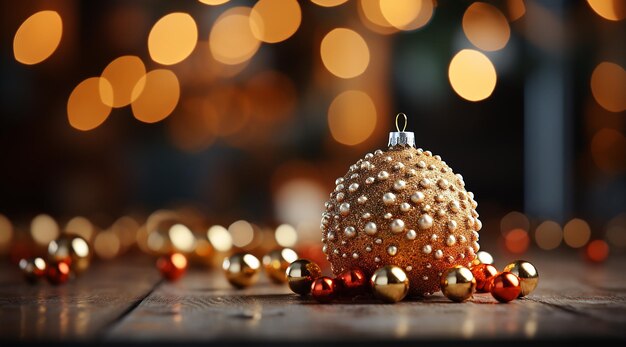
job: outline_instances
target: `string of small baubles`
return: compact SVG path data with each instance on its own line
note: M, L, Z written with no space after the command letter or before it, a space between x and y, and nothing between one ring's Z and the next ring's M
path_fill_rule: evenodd
M272 281L279 284L288 283L289 287L294 293L304 296L309 295L319 302L327 303L343 297L353 297L358 295L371 294L382 301L391 303L403 300L409 291L409 279L402 269L393 265L387 265L380 268L368 279L361 269L355 268L343 272L334 278L323 276L320 266L307 259L299 259L295 251L289 248L283 248L269 252L260 259L250 253L237 253L223 259L222 267L226 277L230 284L237 288L245 288L257 283L262 268ZM502 272L498 272L493 263L493 257L485 251L479 251L470 268L456 265L443 272L440 279L440 287L443 294L452 301L461 302L468 300L476 293L489 293L500 302L508 302L531 293L536 288L538 281L538 272L534 265L524 260L515 261L505 266ZM25 278L31 283L45 277L51 284L59 285L66 282L75 274L80 274L89 267L89 245L85 240L77 236L59 238L49 244L47 261L40 257L20 260L19 266ZM156 265L162 276L169 281L176 281L184 275L188 266L187 257L181 253L173 253L158 258Z
M334 278L322 275L321 267L309 259L289 260L298 256L292 249L284 249L271 252L263 257L263 266L270 279L277 283L288 283L289 288L295 293L304 296L309 295L321 303L328 303L344 297L351 297L370 294L384 302L393 303L403 300L407 295L410 283L406 274L399 266L387 265L380 268L368 279L361 269L355 268L343 272ZM455 302L465 302L476 293L490 293L498 301L504 303L529 295L537 286L539 277L538 272L534 265L527 261L519 260L509 263L500 273L493 264L493 257L488 253L481 250L470 268L458 265L444 271L440 279L440 288L445 296ZM224 259L223 267L227 280L238 289L248 287L257 282L260 270L260 261L252 254L238 253Z

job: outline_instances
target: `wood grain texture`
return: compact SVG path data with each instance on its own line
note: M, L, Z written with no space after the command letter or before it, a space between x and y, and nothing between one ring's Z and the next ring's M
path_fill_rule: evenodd
M488 294L476 295L471 302L460 304L452 303L440 294L421 300L416 299L389 306L364 297L327 305L318 304L310 298L301 298L292 294L284 287L272 285L266 281L254 287L240 291L230 288L220 273L202 273L194 272L176 284L165 283L156 290L131 313L115 325L107 335L109 340L152 341L285 341L358 340L483 339L570 339L578 337L624 338L626 334L622 330L626 300L626 293L620 289L626 280L622 274L609 280L590 280L600 274L598 267L589 267L576 258L569 259L565 257L556 260L544 257L534 262L542 273L539 289L528 298L500 305ZM599 267L610 273L615 264ZM615 282L609 289L596 284Z
M0 335L2 340L19 340L26 341L49 340L87 340L97 338L112 324L145 298L161 280L156 270L151 270L145 261L141 261L139 266L129 266L120 261L116 264L95 264L82 276L64 285L52 286L44 281L34 285L26 283L15 268L11 267L1 273L0 279Z
M121 259L112 263L94 265L85 275L63 286L55 287L43 283L33 286L26 284L15 270L0 272L0 341L64 340L150 343L175 342L265 342L358 341L471 340L514 340L613 339L626 340L626 275L620 270L625 258L613 258L608 264L593 266L586 264L574 255L527 255L540 271L539 288L527 298L500 305L488 294L479 294L470 302L460 304L452 303L440 294L423 299L412 299L394 305L382 304L370 298L360 297L326 305L290 293L286 286L273 285L265 279L257 285L244 290L233 289L218 270L193 269L179 282L170 283L160 280L152 262L145 259ZM500 269L506 262L496 264Z

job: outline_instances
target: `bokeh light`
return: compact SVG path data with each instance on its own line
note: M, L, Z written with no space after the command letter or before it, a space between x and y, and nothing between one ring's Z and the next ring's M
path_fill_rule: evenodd
M0 254L5 254L9 248L13 237L13 226L10 220L4 215L0 214Z
M380 0L380 11L387 22L395 28L406 31L417 29L427 24L432 17L433 13L433 0Z
M375 129L377 121L377 112L374 104L369 95L362 91L354 90L349 90L340 94L334 99L329 107L328 114L328 124L332 137L338 142L347 145L356 145L368 139Z
M192 52L196 46L198 39L198 30L195 21L188 13L176 12L167 15L158 20L152 28L148 37L148 48L151 58L156 62L165 65L172 65L180 62L188 57Z
M87 218L80 216L76 216L68 221L63 231L67 234L75 235L79 236L88 241L92 240L95 232L95 228L91 222Z
M52 241L59 237L59 227L56 221L50 216L46 214L40 214L33 218L30 225L30 229L31 235L33 239L38 245L42 246L46 246Z
M612 174L620 173L626 171L626 137L616 129L604 128L596 132L593 137L591 143L591 153L594 162L599 169L607 173Z
M361 75L368 67L370 60L370 54L368 46L364 39L356 32L346 28L336 28L326 34L321 43L321 47L320 51L322 61L325 67L334 75L341 78L352 78Z
M138 231L140 227L139 223L133 218L129 216L122 216L114 222L110 229L113 232L117 235L120 241L121 247L125 249L131 247L136 241Z
M102 259L112 259L116 257L120 252L121 248L121 242L119 236L115 232L111 231L105 231L97 234L94 239L93 245L95 254Z
M239 248L243 248L249 245L254 240L255 232L253 226L248 222L244 220L239 220L234 222L228 227L228 231L232 237L232 245Z
M606 239L612 246L623 249L626 248L626 213L622 213L611 219L608 223L606 227Z
M349 0L311 0L311 2L323 7L334 7L345 3Z
M503 235L514 229L521 229L526 231L530 231L530 222L528 218L525 214L516 211L512 211L503 216L500 222L500 230Z
M230 0L197 0L200 2L204 4L215 6L224 4L228 2Z
M603 262L608 258L610 249L608 244L603 240L593 240L587 245L586 250L586 255L589 260L593 262L599 263Z
M69 123L73 128L84 131L95 129L105 121L110 114L113 101L113 89L110 83L106 79L98 77L91 77L78 84L72 92L69 97L67 105L67 114Z
M591 77L591 90L594 97L598 104L607 110L613 112L621 112L626 110L626 71L620 66L611 62L601 62L594 70Z
M16 60L22 64L31 65L39 63L45 60L53 54L59 45L62 37L63 29L63 24L60 15L55 11L46 10L35 13L23 22L16 32L13 43L13 51Z
M487 51L494 51L499 50L505 47L510 37L510 28L506 18L495 6L482 2L473 2L467 9L463 17L462 24L463 29L466 36L470 42L480 49Z
M544 221L536 228L535 233L535 240L540 249L547 250L551 250L557 248L561 244L563 237L563 232L560 225L553 221Z
M291 178L282 180L277 178L278 182L274 196L274 207L276 216L280 222L297 226L301 223L314 223L314 225L319 226L320 216L323 211L323 205L327 197L325 188L317 182L309 178L293 176ZM278 172L276 176L281 175ZM297 237L301 238L302 234Z
M510 252L516 254L523 254L528 248L530 244L530 238L526 230L517 228L518 229L509 230L504 237L505 245L506 249Z
M276 229L274 234L276 242L283 247L294 247L298 239L297 231L294 227L288 224L280 224Z
M261 42L254 35L250 26L249 20L251 9L247 7L233 7L220 15L214 23L209 36L209 44L210 50L215 60L224 64L231 65L236 65L248 61L258 51Z
M455 55L450 63L448 74L450 83L455 92L461 97L469 101L479 101L488 98L492 93L495 88L497 80L497 75L494 66L487 56L482 53L475 50L465 49Z
M397 28L393 27L387 20L384 16L382 12L380 4L380 0L360 0L358 9L361 20L366 27L371 30L378 33L383 34L389 34L397 32Z
M302 15L299 3L295 0L259 0L253 7L249 17L250 27L254 36L261 41L269 43L275 43L283 41L292 36L300 26Z
M626 18L626 3L622 0L587 0L589 5L597 14L605 19L613 21L618 21Z
M195 246L196 239L191 230L185 225L178 223L171 226L168 231L169 238L174 248L179 251L186 253L192 252Z
M575 218L566 223L563 229L563 237L565 244L573 248L579 248L585 246L589 240L591 236L591 230L587 222L579 218Z
M509 21L513 22L523 17L526 12L526 7L524 1L525 0L507 0L508 15Z
M122 56L109 63L102 73L101 77L105 80L109 82L112 88L113 96L111 102L107 103L109 101L106 95L101 92L101 99L107 106L116 107L121 107L129 105L135 99L132 99L133 94L133 90L136 86L139 91L143 91L143 85L137 84L146 73L145 67L141 59L136 56ZM104 92L107 92L105 85ZM140 93L136 95L138 97Z
M146 123L152 123L160 121L170 115L177 106L180 95L180 88L178 79L172 71L164 69L157 69L149 72L140 79L133 90L132 95L133 100L131 107L135 118Z
M227 252L231 250L233 244L232 241L232 237L228 230L222 226L216 225L209 228L207 232L207 238L215 250L219 252Z

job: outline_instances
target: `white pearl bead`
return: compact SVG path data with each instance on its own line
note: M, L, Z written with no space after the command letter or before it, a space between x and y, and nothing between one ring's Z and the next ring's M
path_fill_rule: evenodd
M446 243L448 246L452 246L456 243L456 239L454 235L448 235L448 237L446 239Z
M407 212L411 209L411 205L408 203L405 202L400 204L400 210L403 212Z
M387 253L391 256L393 256L397 255L398 251L398 248L395 246L392 245L387 248Z
M412 177L416 175L417 173L415 169L411 169L407 171L407 175L408 177Z
M399 191L403 190L406 186L406 182L403 180L396 180L398 181L394 182L394 187L393 185L394 190Z
M426 163L424 161L420 161L417 163L417 167L419 168L423 168L422 169L426 167Z
M332 241L335 240L335 236L336 237L334 232L330 231L331 232L328 232L327 236L328 240Z
M465 236L461 235L459 237L459 243L463 244L467 242L467 240Z
M396 220L393 220L390 226L392 232L397 233L399 233L403 231L405 226L405 222L399 219L394 219Z
M374 260L376 263L380 262L381 260L381 258L379 257L375 257Z
M357 200L357 201L359 204L363 204L368 200L366 196L362 195L364 196L360 196Z
M339 202L343 200L345 196L343 192L341 192L336 195L336 200Z
M453 220L452 220L447 223L448 230L451 232L455 230L456 230L457 226L457 222Z
M480 231L482 228L482 223L477 217L475 220L475 229L476 231Z
M460 205L458 201L454 200L449 203L449 207L451 211L455 213L459 212L460 208Z
M393 166L393 168L395 171L399 171L403 169L404 169L405 165L403 163L399 162L397 163Z
M350 204L348 203L342 203L339 208L340 213L344 216L348 215L350 210Z
M372 222L368 222L365 226L364 229L365 233L369 235L375 235L377 232L377 228L376 224Z
M338 184L336 187L335 191L340 191L344 189L344 185L342 184Z
M373 158L373 154L372 153L368 153L365 155L365 159L369 159Z
M351 192L355 192L359 188L359 184L357 183L353 183L349 186L348 190Z
M367 219L371 218L371 214L366 212L366 214L365 212L362 216L363 219Z
M353 259L358 259L359 257L358 253L353 253L352 256Z
M340 177L341 178L337 178L335 182L336 185L338 185L344 182L344 178Z
M371 167L371 163L368 161L364 161L366 162L361 163L360 167L362 171L363 170L369 170Z
M366 184L370 184L374 183L375 180L374 177L368 177L365 182Z
M406 238L410 240L412 240L416 239L417 235L416 231L412 229L406 233Z
M431 228L433 224L433 220L431 216L427 214L424 214L419 218L418 223L419 228L423 230L423 229L427 229Z
M386 219L391 219L393 215L390 213L386 213L382 216Z
M425 197L425 195L421 192L417 191L419 192L414 193L411 197L411 201L415 203L420 203L424 201Z
M425 188L427 188L431 186L432 186L432 182L429 179L425 178L420 181L420 185Z
M385 180L389 178L389 173L386 171L382 171L378 173L377 177L381 180Z
M375 151L374 154L377 155L382 155L383 153L383 151L379 149Z
M350 226L344 229L344 234L345 236L350 238L356 236L356 231L354 227Z
M430 245L426 245L422 248L422 252L425 254L430 254L432 251L432 247ZM427 268L429 268L428 266L427 264Z
M443 256L443 252L440 250L436 250L435 253L435 258L437 259L441 259Z
M383 195L383 201L385 205L390 205L396 202L396 195L390 192L388 192Z
M437 183L440 188L443 189L447 189L449 185L449 182L445 179L439 179Z

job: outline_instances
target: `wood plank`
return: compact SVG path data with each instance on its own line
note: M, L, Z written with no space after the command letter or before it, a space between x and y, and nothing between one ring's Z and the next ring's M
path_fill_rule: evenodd
M18 270L13 267L7 268L0 277L0 335L2 340L19 340L23 341L42 340L83 340L96 338L111 324L144 298L161 280L157 271L148 264L148 259L123 258L113 263L99 263L92 265L84 275L61 286L53 286L43 282L32 286L23 280Z
M136 309L113 326L106 336L109 341L307 341L330 340L367 340L467 339L522 338L550 339L583 337L626 338L620 322L623 313L606 305L608 301L623 305L625 295L590 286L584 279L593 277L588 270L580 271L580 261L571 264L554 258L543 257L536 264L542 272L541 283L537 291L529 298L506 304L498 304L488 295L477 295L471 303L454 304L440 294L421 300L411 300L393 305L386 305L364 298L328 305L317 304L309 298L302 299L290 293L286 286L275 286L265 281L251 288L239 291L231 288L219 272L192 271L178 283L165 283L147 297ZM606 314L605 319L600 319L586 310Z

